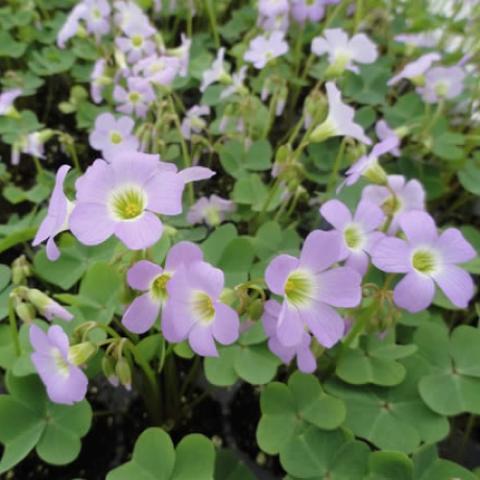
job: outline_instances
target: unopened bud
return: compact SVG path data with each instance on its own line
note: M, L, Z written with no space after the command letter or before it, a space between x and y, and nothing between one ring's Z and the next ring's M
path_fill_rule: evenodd
M237 296L234 290L230 288L225 288L222 292L220 296L220 301L228 305L232 305L235 301L237 298Z
M131 390L132 378L131 369L127 360L122 356L117 362L115 369L116 376L117 376L120 382L127 390Z
M34 307L29 303L19 302L15 307L15 311L18 317L24 322L28 324L29 324L35 319L36 315L36 311Z
M256 299L248 306L247 311L248 318L252 320L253 321L258 321L262 317L264 309L264 305L262 300L260 299Z
M115 362L111 356L105 355L102 359L102 370L106 378L111 385L115 387L119 387L119 379L115 371Z
M22 255L13 261L12 266L12 283L15 285L20 285L25 283L27 278L31 276L32 272L31 267L28 261L24 255Z
M68 359L72 364L77 365L82 365L86 363L89 358L95 354L97 350L97 346L92 343L87 341L88 342L83 342L76 345L70 346L68 354Z

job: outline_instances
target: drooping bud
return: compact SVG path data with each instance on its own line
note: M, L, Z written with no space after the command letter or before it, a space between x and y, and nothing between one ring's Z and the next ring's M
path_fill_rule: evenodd
M27 294L27 299L35 306L39 313L43 316L48 320L51 320L56 317L64 320L69 321L73 319L73 315L69 312L63 307L44 293L37 289L28 289Z
M102 370L108 382L114 387L118 387L120 383L119 379L115 371L115 362L112 357L108 355L104 355L101 362L102 366Z
M120 382L127 390L131 390L132 378L131 369L128 362L124 357L120 357L116 364L115 368L115 372Z
M247 309L247 315L250 320L254 321L258 321L262 317L264 309L264 303L261 299L257 299L250 303L250 304Z
M25 255L21 255L21 256L15 259L12 264L12 283L15 285L20 285L25 284L27 279L32 273L31 267Z
M89 358L95 354L97 350L97 346L91 342L83 342L76 345L70 346L68 354L68 359L72 364L77 365L82 365L86 363Z
M15 311L18 317L24 322L28 324L29 324L35 319L36 315L36 311L34 307L30 303L20 302L15 306Z

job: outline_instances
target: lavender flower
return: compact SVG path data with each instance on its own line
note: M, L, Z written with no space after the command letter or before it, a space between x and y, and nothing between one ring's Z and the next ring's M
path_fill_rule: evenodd
M81 2L75 6L68 16L66 21L62 27L59 31L57 37L57 44L59 48L65 48L65 45L68 40L76 35L81 20L86 17L87 11L87 7L85 3Z
M6 90L0 95L0 115L8 115L14 108L13 106L15 99L22 95L22 90L18 88L14 89Z
M95 121L95 126L89 137L90 145L97 150L102 150L103 158L108 161L113 161L118 153L137 150L139 145L139 140L133 135L134 122L130 117L124 116L117 119L110 113L103 113L98 116Z
M422 84L424 81L423 76L433 63L440 60L441 56L436 52L423 55L413 62L407 64L403 68L398 74L393 77L388 81L388 85L392 86L399 82L403 78L414 80L417 82L420 81Z
M182 265L177 269L173 278L168 282L167 289L169 298L163 312L162 329L165 338L171 342L179 342L188 338L189 343L193 351L202 356L218 356L215 340L224 345L231 344L237 340L239 333L239 320L237 312L227 305L221 302L220 298L224 285L224 275L222 271L205 262L198 261L187 265Z
M369 64L375 62L378 56L377 46L364 34L356 34L349 40L347 33L340 29L327 29L324 33L324 37L315 37L312 43L312 52L319 56L328 54L329 62L329 67L326 74L337 76L341 74L346 68L358 74L359 70L355 63Z
M114 18L115 23L119 26L124 33L127 33L132 28L138 25L149 26L149 19L135 1L122 1L118 0L114 2L114 7L116 11Z
M127 57L128 62L133 63L137 62L141 58L149 56L153 54L155 50L155 43L151 38L155 33L155 29L148 24L130 23L124 30L127 35L126 37L120 37L116 39L116 44Z
M152 327L160 312L161 308L168 300L167 285L180 265L187 265L193 262L203 260L203 254L200 248L193 243L184 241L177 244L171 248L166 258L165 269L156 264L146 260L142 260L134 264L129 270L127 276L128 283L132 288L145 292L140 296L134 299L123 315L122 322L128 330L134 333L141 334L145 333Z
M288 0L259 0L258 5L258 9L260 14L264 16L271 17L287 14L289 10L289 4Z
M288 347L283 345L278 339L276 334L280 315L283 307L275 300L270 300L265 303L262 320L265 332L269 338L268 345L270 350L283 361L288 366L295 356L299 370L305 373L313 373L316 369L317 364L316 359L310 349L311 339L311 335L304 331L300 342L296 345Z
M324 0L292 0L291 16L299 23L303 24L307 21L316 22L320 21L323 17L325 12Z
M359 180L362 175L374 183L381 184L385 184L387 180L386 173L380 165L377 159L382 155L388 153L398 147L398 139L394 137L388 137L387 139L375 145L369 154L363 156L347 170L345 179L342 186L345 184L349 186L353 185Z
M455 264L466 262L474 258L476 253L472 246L466 241L460 231L454 228L448 228L439 235L434 221L430 215L421 211L412 211L402 215L399 220L400 226L406 237L406 241L398 238L387 237L377 243L372 253L372 262L378 268L386 272L407 274L394 288L394 301L400 307L410 312L418 312L424 310L432 303L435 292L435 285L438 285L453 304L460 308L466 308L474 293L474 286L471 276Z
M51 321L56 318L66 321L70 321L73 319L73 315L61 305L38 289L27 289L27 300L38 310L39 314L48 320Z
M204 221L210 226L217 226L224 220L227 214L235 210L235 204L231 201L222 198L214 194L209 197L210 198L204 197L200 198L190 209L187 216L187 221L191 224L201 223Z
M225 68L224 55L225 57L225 48L222 47L218 50L216 58L213 63L211 67L203 72L202 81L200 89L203 92L212 84L218 81L224 82L231 78Z
M362 127L354 122L355 112L353 108L343 103L341 97L341 93L333 82L327 82L326 86L329 108L328 116L325 121L314 129L310 137L311 141L316 142L321 142L331 137L340 136L347 136L352 137L367 145L371 144L371 140L366 136Z
M431 32L410 33L406 33L397 35L393 38L398 42L403 43L416 47L427 48L431 48L436 46L438 42L438 37L435 32L429 31Z
M393 130L389 126L385 120L379 120L376 124L375 128L375 132L379 140L382 141L392 138L396 140L400 145L400 138L398 134ZM400 149L397 147L391 150L391 154L396 157L400 156Z
M83 2L86 7L84 17L86 24L87 31L95 35L97 38L108 33L110 29L110 23L109 18L111 11L110 3L106 0L83 0Z
M131 77L127 79L127 90L119 85L115 86L113 93L114 100L117 104L117 110L128 115L134 114L139 117L144 118L151 104L155 99L155 94L148 80L137 77Z
M362 200L367 200L381 207L387 215L392 215L392 220L387 231L388 235L393 235L398 231L399 225L399 219L402 214L414 210L425 210L425 192L421 184L418 180L414 179L407 181L403 175L389 175L387 178L388 189L386 186L370 185L364 188L362 192Z
M267 16L259 15L257 22L258 27L266 32L281 32L285 35L288 31L289 27L289 15L285 13L280 15L272 16Z
M276 333L281 344L288 347L298 345L302 339L307 326L321 345L331 348L342 336L344 331L344 321L333 307L355 307L361 302L361 276L349 267L329 268L340 259L342 245L338 232L327 232L316 230L307 236L299 259L289 255L279 255L272 260L266 269L265 278L268 287L275 294L284 297Z
M106 63L105 59L101 58L95 62L90 78L90 91L92 99L96 104L101 103L102 99L102 91L104 86L110 82L110 79L105 77L106 67Z
M240 93L248 91L244 85L245 80L247 72L247 67L243 66L240 70L232 75L232 84L230 85L221 92L220 97L223 100L236 93Z
M163 56L152 55L137 62L133 69L134 74L138 76L138 75L142 74L143 77L154 84L170 86L178 74L181 67L181 62L179 58L171 56L161 55Z
M381 226L385 218L385 216L381 209L375 204L365 200L360 202L353 216L347 206L338 200L330 200L320 208L320 212L324 218L328 221L341 236L342 240L342 250L340 254L340 260L346 259L345 265L350 267L358 272L362 276L366 273L369 261L367 253L371 252L372 248L382 235L377 229Z
M425 86L417 88L417 90L422 96L426 103L435 103L441 100L454 98L462 93L464 86L465 72L460 66L453 66L451 67L436 67L429 69L425 75Z
M284 32L276 31L268 35L260 35L256 37L251 41L248 49L244 56L244 60L253 64L256 69L263 69L267 63L274 59L287 53L289 48L287 43L284 39Z
M42 381L47 389L47 393L51 401L57 403L71 405L84 399L87 390L88 380L86 376L80 368L72 363L69 359L69 340L62 328L56 325L50 327L46 334L42 329L35 325L31 325L29 332L30 341L35 351L31 355L32 361Z
M182 33L181 37L182 41L181 46L174 49L168 50L168 54L175 57L179 59L180 63L179 76L183 77L187 76L190 58L190 51L192 40Z
M136 250L146 248L152 245L161 237L163 229L162 223L156 214L175 215L182 213L182 193L187 182L210 177L214 174L211 170L200 167L193 167L177 173L175 165L160 162L158 156L134 152L121 153L111 164L98 159L77 182L77 202L70 217L70 227L75 236L85 245L97 245L113 235L117 236L129 249Z
M201 106L195 105L186 112L186 115L182 122L181 126L181 130L184 138L189 139L191 138L192 132L198 134L207 127L207 123L202 117L210 114L210 108L207 106Z
M56 245L54 239L56 235L68 229L68 221L69 213L72 209L73 205L68 199L64 193L63 188L64 181L67 174L70 169L69 165L62 165L58 170L56 176L55 184L50 201L46 217L42 222L32 243L33 246L37 246L41 243L47 240L46 252L49 260L54 261L58 259L60 255L60 251Z

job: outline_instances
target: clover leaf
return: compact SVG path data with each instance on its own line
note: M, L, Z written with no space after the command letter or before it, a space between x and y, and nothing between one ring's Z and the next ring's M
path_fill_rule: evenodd
M72 406L54 404L47 399L44 388L37 376L15 377L9 373L6 378L6 383L9 395L0 395L0 441L4 446L4 451L0 463L0 473L6 472L28 455L31 450L35 448L41 459L49 463L59 465L70 463L78 456L81 446L81 439L89 430L92 417L92 413L89 403L85 400Z
M461 325L454 330L449 339L448 330L444 325L429 323L419 328L414 338L419 348L418 361L427 364L428 372L419 382L419 391L422 398L431 409L442 415L455 415L465 412L480 414L480 352L478 348L480 340L480 329L465 325Z
M262 416L257 428L257 441L262 450L269 454L276 454L284 452L290 439L300 433L311 425L327 430L333 430L340 426L345 419L346 413L344 402L325 393L318 380L315 376L296 372L288 379L288 384L273 382L266 386L261 395L261 406Z
M196 434L188 435L182 439L175 450L173 443L168 434L160 428L149 428L142 433L135 444L132 460L111 471L107 476L107 480L209 480L213 479L215 454L213 444L203 435Z

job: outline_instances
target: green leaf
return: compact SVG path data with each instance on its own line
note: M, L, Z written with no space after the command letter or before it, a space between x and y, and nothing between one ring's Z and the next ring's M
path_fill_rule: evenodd
M296 371L290 378L287 385L276 382L269 384L263 391L261 397L261 407L262 415L257 430L257 440L260 447L268 454L274 454L281 453L291 437L296 435L310 425L329 430L335 429L343 423L346 413L344 403L338 399L326 394L323 390L318 380L312 375L306 375Z
M62 50L54 46L44 47L41 51L35 51L31 54L31 58L28 64L31 71L37 75L42 76L48 76L64 72L70 69L74 63L75 59L75 55L69 50Z
M369 475L366 480L413 480L413 464L409 457L399 452L394 452L383 451L379 452L371 452L369 459Z
M205 259L208 262L217 265L220 260L227 245L238 236L236 228L233 224L226 224L219 227L205 240L201 246L204 253Z
M7 377L7 385L10 395L0 395L0 441L5 447L0 464L0 473L6 472L23 459L35 446L39 456L45 461L53 464L62 465L73 461L77 456L80 450L80 439L89 431L92 415L91 408L86 400L71 406L58 405L50 402L46 396L44 387L37 376L15 377L9 373Z
M466 190L476 195L480 196L480 160L475 163L472 159L465 164L465 165L458 173L458 177L461 183Z
M226 245L218 262L217 265L225 274L226 287L233 287L248 280L248 273L254 260L254 252L252 244L249 238L245 237L236 237Z
M215 454L212 443L204 436L197 434L185 436L178 445L176 451L168 434L160 428L149 428L142 433L135 444L132 460L113 470L107 475L106 480L209 480L213 478Z
M215 480L255 480L254 476L250 471L235 455L231 450L223 449L218 451L216 457L215 470L215 474L214 476Z
M291 475L297 478L319 480L327 478L333 480L343 480L361 478L366 471L369 448L365 443L354 440L342 430L337 430L330 432L321 430L315 427L310 427L298 435L291 437L280 454L280 461L284 469Z
M22 56L27 48L27 44L16 41L8 32L4 31L0 31L0 57L5 57L18 58Z
M232 199L237 203L247 205L251 205L254 211L260 211L265 203L268 195L268 189L257 174L251 174L247 176L240 178L235 184L232 194ZM268 210L270 210L275 207L275 202L271 201Z

